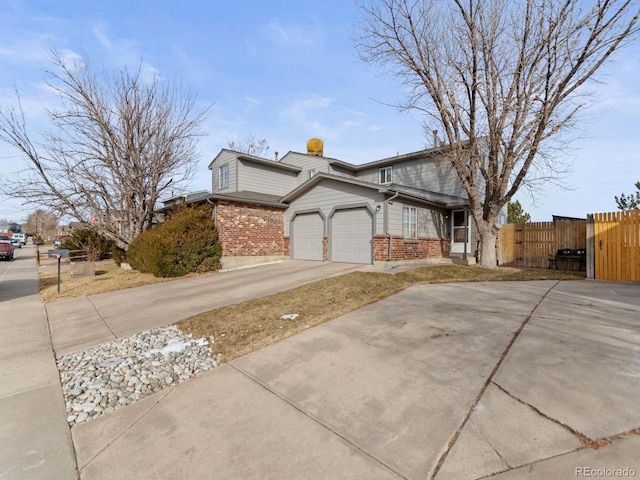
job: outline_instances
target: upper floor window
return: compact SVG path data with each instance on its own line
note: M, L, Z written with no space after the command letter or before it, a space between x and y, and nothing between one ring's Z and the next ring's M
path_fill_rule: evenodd
M218 188L220 189L224 189L229 187L229 166L230 165L226 164L219 167L218 184Z
M388 166L386 167L380 168L379 173L379 183L382 184L388 184L392 183L392 166Z
M403 215L402 219L403 231L403 236L406 238L417 238L417 207L403 206Z

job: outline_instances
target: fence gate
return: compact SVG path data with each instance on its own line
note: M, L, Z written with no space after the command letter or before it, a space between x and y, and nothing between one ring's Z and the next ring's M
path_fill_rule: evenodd
M602 280L629 281L640 281L640 210L593 214L593 241L595 278Z
M548 259L554 255L559 248L585 248L586 236L586 221L580 220L578 221L535 222L520 224L511 224L503 225L499 233L498 250L498 260L500 265L520 267L547 268L549 264Z

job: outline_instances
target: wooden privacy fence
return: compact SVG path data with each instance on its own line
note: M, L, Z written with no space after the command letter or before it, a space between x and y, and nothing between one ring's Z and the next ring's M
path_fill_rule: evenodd
M594 251L593 262L593 271L588 267L588 277L604 280L631 281L640 281L640 210L618 212L589 215L589 227L587 243L587 250Z
M518 224L509 224L503 225L500 231L497 244L497 257L499 265L523 267L547 268L549 257L555 255L557 250L563 248L582 249L586 248L586 220L576 221L537 222ZM579 267L576 263L575 268Z

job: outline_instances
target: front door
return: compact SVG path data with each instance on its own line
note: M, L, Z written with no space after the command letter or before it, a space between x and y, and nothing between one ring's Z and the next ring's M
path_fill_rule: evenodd
M470 243L468 220L468 214L466 214L465 210L456 210L452 212L451 221L451 229L452 233L451 238L451 247L450 252L453 254L464 254L465 250L465 240L467 243L467 247L466 251L470 256L472 255Z

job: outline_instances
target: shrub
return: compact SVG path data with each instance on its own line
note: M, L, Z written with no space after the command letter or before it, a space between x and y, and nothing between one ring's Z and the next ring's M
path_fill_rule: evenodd
M127 260L126 251L119 247L114 244L113 249L112 247L111 254L112 258L117 265L119 266L123 263L127 262Z
M93 230L89 229L77 229L72 232L70 237L63 242L60 248L67 249L74 251L82 251L86 257L87 261L98 261L109 257L115 245L113 241L106 239Z
M127 251L127 259L132 267L143 272L147 272L159 277L175 277L182 276L188 273L213 271L218 269L221 252L221 246L218 242L216 229L211 217L211 211L208 205L197 207L181 207L176 211L162 224L153 229L139 235L130 245Z

